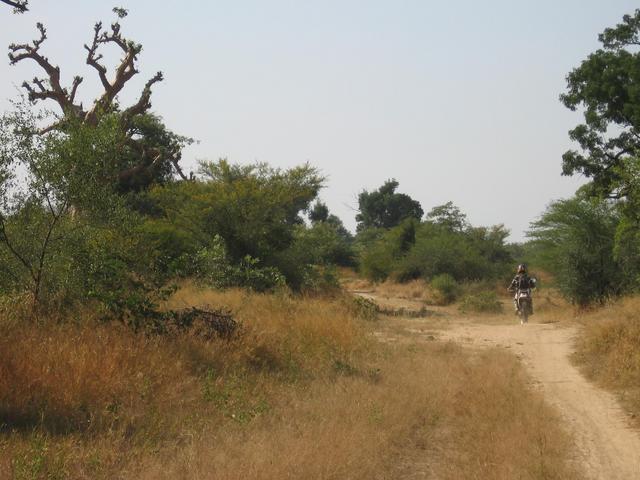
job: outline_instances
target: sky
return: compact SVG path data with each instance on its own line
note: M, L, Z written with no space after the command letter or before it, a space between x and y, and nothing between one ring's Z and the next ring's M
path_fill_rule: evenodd
M51 62L60 66L64 83L69 84L76 73L85 77L78 96L88 105L100 90L99 79L85 63L83 44L91 41L94 21L113 22L112 6L127 7L130 15L121 22L125 36L142 44L138 75L129 82L119 98L123 104L134 103L147 79L160 69L166 80L154 87L153 108L173 131L195 138L198 142L184 151L183 170L195 170L198 160L226 158L235 163L267 162L275 167L286 168L308 162L328 178L320 197L353 231L359 193L379 188L387 179L396 178L400 191L419 201L425 212L450 200L467 214L473 226L503 224L511 231L510 241L522 241L529 226L553 200L570 197L586 179L561 176L561 155L573 146L566 133L580 121L580 114L566 109L557 98L566 89L566 75L599 46L596 36L638 6L631 0L490 0L480 1L378 0L184 0L178 3L149 0L55 0L30 0L30 12L13 16L10 8L0 4L0 46L36 39L36 22L45 23L49 37L42 49ZM20 92L19 85L39 71L25 61L11 67L6 59L0 63L0 110L7 111ZM114 65L119 52L111 50L105 56Z

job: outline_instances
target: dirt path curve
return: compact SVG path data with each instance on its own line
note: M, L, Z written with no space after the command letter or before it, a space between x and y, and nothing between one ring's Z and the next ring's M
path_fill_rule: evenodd
M476 346L499 346L510 349L519 356L542 391L547 401L556 407L565 421L567 430L572 434L576 449L576 460L584 469L588 479L625 480L640 479L640 435L629 427L628 421L614 396L588 382L569 361L573 339L577 332L574 328L560 327L556 324L540 324L530 323L526 325L457 325L450 330L442 332L441 338Z
M614 395L597 387L585 379L575 366L571 364L569 357L572 351L573 340L578 332L576 327L569 327L559 324L538 324L534 322L524 325L516 323L504 325L488 325L455 316L443 330L437 327L430 318L413 319L406 329L418 338L437 339L443 341L451 341L475 348L500 347L509 349L520 358L548 402L557 408L565 422L567 431L573 436L575 447L575 460L589 479L616 480L627 480L640 479L640 433L629 426L628 419ZM414 302L408 301L406 307L411 309ZM362 295L377 301L375 295ZM394 299L397 307L398 299Z

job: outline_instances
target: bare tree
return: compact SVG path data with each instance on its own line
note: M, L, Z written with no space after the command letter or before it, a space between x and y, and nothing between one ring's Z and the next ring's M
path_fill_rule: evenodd
M8 0L0 0L0 2L1 2L13 7L15 12L18 13L23 13L27 11L28 9L28 0L20 0L16 1Z
M109 29L104 29L102 22L95 23L92 41L84 46L87 52L86 63L95 70L103 88L103 93L96 98L90 108L86 109L76 98L78 88L83 81L83 77L75 75L69 88L62 85L59 67L51 63L47 57L42 54L41 48L47 37L47 32L43 24L37 23L39 37L30 43L9 45L9 62L14 65L24 60L31 60L37 63L46 74L45 78L36 77L30 82L24 81L23 86L27 91L29 99L33 102L48 100L56 102L62 113L58 121L41 130L41 134L56 130L64 130L65 124L71 120L87 125L96 125L104 114L118 112L121 126L126 138L125 146L135 152L139 161L133 165L128 165L119 173L119 181L124 184L130 183L132 178L140 175L149 176L151 172L170 165L183 179L187 179L179 165L182 145L191 139L174 136L174 141L162 148L150 146L139 138L139 132L136 128L136 117L147 114L151 106L151 97L153 85L163 80L163 72L158 72L147 81L136 103L122 110L117 103L117 96L132 77L138 73L136 65L142 46L123 36L119 21L114 21ZM110 80L108 70L102 62L103 56L99 51L102 46L113 45L122 51L123 55ZM121 20L127 15L127 11L120 8L112 9Z

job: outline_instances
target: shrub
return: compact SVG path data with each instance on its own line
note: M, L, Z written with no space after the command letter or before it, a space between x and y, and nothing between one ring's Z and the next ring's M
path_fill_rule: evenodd
M284 284L284 277L277 268L261 266L259 260L247 255L238 264L232 264L223 241L220 237L216 235L210 247L200 250L196 255L194 260L196 276L211 286L218 288L225 288L241 286L260 292L273 289Z
M620 218L619 212L615 205L609 202L585 198L584 192L580 192L573 198L552 203L537 221L532 224L532 228L528 235L533 240L528 247L536 262L555 276L559 289L568 300L582 307L595 303L601 304L623 292L625 285L624 270L615 257L615 237Z
M346 302L348 310L354 317L366 320L375 320L378 318L378 314L380 310L377 304L370 299L359 296L352 296L348 298Z
M432 288L436 291L437 299L438 303L445 305L453 303L456 299L459 293L459 286L453 277L449 274L445 273L434 277L431 283Z
M473 295L466 295L462 300L459 307L459 310L464 313L472 312L485 313L498 313L502 312L502 305L495 292L483 292Z
M420 223L415 220L405 220L402 224L383 232L377 230L369 234L368 230L359 232L357 240L360 246L361 266L362 273L371 281L381 281L389 278L401 282L422 278L427 280L441 274L449 274L458 281L471 281L501 278L508 272L513 262L511 256L504 243L508 233L502 226L486 227L468 227L463 230L456 230L443 225L427 222Z

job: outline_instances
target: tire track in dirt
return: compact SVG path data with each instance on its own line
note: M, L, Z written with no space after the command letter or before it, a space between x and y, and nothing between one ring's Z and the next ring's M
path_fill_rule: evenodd
M509 348L515 354L519 356L546 400L560 412L567 430L573 437L575 448L575 460L590 479L623 480L640 479L640 434L629 426L628 419L613 394L599 388L588 381L570 361L574 336L578 333L575 328L560 327L556 324L530 324L524 325L456 325L452 329L441 332L441 339L478 347L487 346Z

